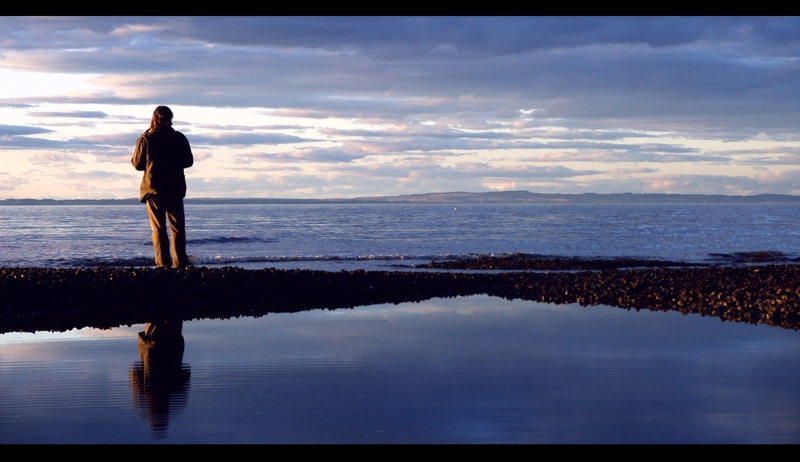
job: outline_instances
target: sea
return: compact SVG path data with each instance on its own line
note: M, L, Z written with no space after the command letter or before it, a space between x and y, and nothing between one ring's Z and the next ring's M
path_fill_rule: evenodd
M642 204L387 203L372 204L186 204L188 253L195 266L235 266L251 269L274 267L328 270L400 270L429 262L485 255L501 256L518 253L555 257L604 258L627 257L706 263L744 264L756 256L773 261L793 261L800 256L800 204L745 203L741 204ZM45 267L153 266L151 233L145 208L143 204L101 205L0 206L0 266Z
M49 332L0 333L0 444L17 443L800 443L800 332L770 326L722 322L718 318L602 306L559 305L478 295L332 310L317 310L228 319L196 319L183 322L184 343L163 362L137 339L145 325ZM434 271L417 267L428 262L488 255L526 254L547 257L610 258L622 257L728 265L795 263L800 257L800 203L536 204L532 203L186 204L188 251L194 265L213 267L390 271ZM146 210L142 204L0 206L0 266L64 268L153 266L153 252Z

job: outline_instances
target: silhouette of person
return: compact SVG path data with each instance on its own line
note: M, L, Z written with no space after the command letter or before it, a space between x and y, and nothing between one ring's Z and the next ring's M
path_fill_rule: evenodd
M184 169L193 166L193 157L189 143L185 136L172 128L173 112L166 106L158 106L154 111L149 129L138 138L132 159L132 163L136 170L144 172L140 188L140 202L146 203L150 220L155 256L155 262L158 267L168 267L170 262L175 269L190 265L186 251L185 218L183 202L186 192ZM172 237L170 259L170 245L167 233L167 219Z

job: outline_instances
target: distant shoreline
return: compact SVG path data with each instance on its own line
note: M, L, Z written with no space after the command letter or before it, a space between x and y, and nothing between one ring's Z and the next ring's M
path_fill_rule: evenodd
M592 193L574 194L560 194L534 193L527 191L494 191L477 193L469 192L453 192L387 196L377 196L331 199L295 198L188 198L184 201L186 205L290 204L378 204L397 203L402 204L425 203L473 204L480 203L501 204L505 203L556 204L666 204L721 203L727 204L746 203L800 203L800 196L773 194L762 194L749 196L729 195L673 194L645 194L623 193L601 194ZM42 206L65 205L130 205L139 203L137 198L119 199L24 199L0 199L0 206Z

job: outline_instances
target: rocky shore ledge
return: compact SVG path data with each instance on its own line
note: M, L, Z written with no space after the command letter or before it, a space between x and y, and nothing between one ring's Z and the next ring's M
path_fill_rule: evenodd
M430 269L497 270L598 270L628 268L646 268L691 267L709 266L695 263L665 261L661 260L647 260L627 258L592 259L543 257L543 256L524 254L517 254L509 256L499 257L485 255L474 258L433 262L417 267Z
M626 309L672 311L718 317L722 320L770 325L797 330L800 326L800 265L678 268L606 269L598 271L481 273L422 271L389 272L377 271L326 272L322 271L193 267L181 270L146 268L88 268L72 269L0 268L0 332L64 331L84 327L108 328L167 319L225 318L317 309L334 309L384 303L416 302L436 297L453 297L479 294L560 304L607 305Z

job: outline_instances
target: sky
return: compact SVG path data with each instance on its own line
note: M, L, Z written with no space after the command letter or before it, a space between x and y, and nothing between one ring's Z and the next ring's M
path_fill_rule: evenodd
M552 193L800 194L800 18L694 17L557 17L245 17L1 18L0 26L0 198L137 198L141 175L129 163L137 137L147 129L154 107L167 104L175 114L174 127L190 139L196 164L186 171L189 197L341 198L438 192L523 190Z

